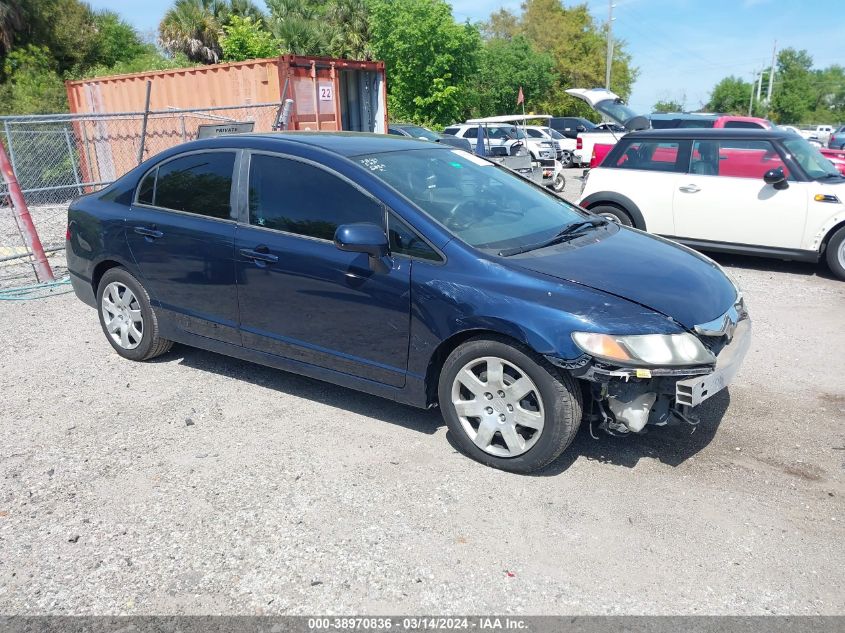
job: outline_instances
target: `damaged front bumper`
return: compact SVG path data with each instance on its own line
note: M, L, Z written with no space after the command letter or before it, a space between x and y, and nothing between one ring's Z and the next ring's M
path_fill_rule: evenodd
M590 399L587 409L588 417L602 428L613 434L639 433L647 424L662 426L674 422L697 424L697 418L691 410L729 385L736 375L751 344L751 321L743 307L739 312L734 308L715 321L696 328L697 335L716 355L716 364L688 367L624 367L611 365L586 354L573 361L549 358L553 364L566 369L575 377L588 383ZM713 323L721 323L719 330L713 327Z

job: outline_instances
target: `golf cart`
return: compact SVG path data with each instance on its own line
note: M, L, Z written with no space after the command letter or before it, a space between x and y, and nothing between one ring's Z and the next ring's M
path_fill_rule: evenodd
M550 119L550 115L506 115L471 119L465 122L467 126L478 126L479 131L475 148L476 154L482 155L532 180L536 183L559 192L563 190L565 183L560 163L556 159L556 148L549 142L545 145L529 149L529 138L519 124L525 125L526 121L540 119ZM487 131L492 128L499 128L504 125L509 125L513 127L512 139L508 139L507 144L497 144L491 141L491 134ZM522 147L513 148L518 143L522 143Z

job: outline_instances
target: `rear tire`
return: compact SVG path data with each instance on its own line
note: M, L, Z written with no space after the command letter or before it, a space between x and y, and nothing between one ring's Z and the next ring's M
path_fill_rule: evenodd
M550 187L553 191L557 193L561 193L564 191L566 184L565 178L562 173L558 173L554 178L552 183Z
M631 216L626 212L618 207L609 205L598 205L589 208L589 211L595 214L625 226L633 226L633 222Z
M172 342L160 337L158 320L151 306L149 295L141 283L123 267L110 268L102 277L97 288L97 301L100 323L106 338L118 354L130 360L145 361L165 353L172 347Z
M514 473L528 473L544 467L553 461L570 445L578 430L582 415L581 392L572 376L556 369L544 359L522 346L500 338L486 337L469 340L454 350L445 361L440 375L438 394L441 411L451 433L462 452L483 464Z
M828 242L826 250L826 258L828 266L833 274L839 279L845 281L845 225L836 231Z

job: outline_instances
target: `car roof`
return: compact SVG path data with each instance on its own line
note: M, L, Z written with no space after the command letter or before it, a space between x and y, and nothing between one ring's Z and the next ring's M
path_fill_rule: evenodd
M280 150L294 146L308 146L342 156L348 157L381 152L420 149L435 149L441 147L428 141L405 137L383 134L356 132L291 131L283 132L225 135L194 142L179 146L183 151L230 146L243 147L251 147L251 140L265 150L269 144L275 146Z
M794 139L794 135L786 130L776 130L737 128L669 128L665 129L653 129L631 132L625 135L624 139L637 139L641 138L648 139L676 139L680 140L697 139L734 139L751 140L764 138L769 139Z

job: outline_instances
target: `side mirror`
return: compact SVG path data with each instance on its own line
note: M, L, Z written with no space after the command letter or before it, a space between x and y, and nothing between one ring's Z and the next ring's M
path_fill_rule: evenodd
M763 176L764 183L772 185L776 190L782 190L788 188L788 181L781 167L769 170Z
M579 125L576 127L576 131L579 132L586 132L586 126L582 125Z
M388 253L389 249L387 237L383 229L375 224L367 223L339 225L334 236L334 244L340 250L349 252L364 253L368 255L370 268L375 272L386 273L390 267L385 263L384 258Z

